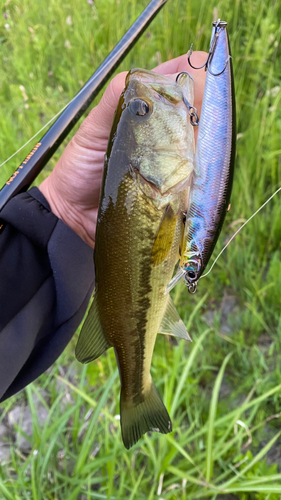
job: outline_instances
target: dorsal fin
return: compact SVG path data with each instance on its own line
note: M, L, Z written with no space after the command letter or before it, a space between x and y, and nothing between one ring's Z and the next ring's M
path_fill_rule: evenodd
M183 322L180 317L176 308L170 296L169 296L166 309L159 331L159 333L170 335L189 341L193 341L189 335Z
M102 354L110 347L111 347L104 335L101 324L97 304L97 300L94 298L93 302L90 307L88 314L84 323L76 346L75 353L77 360L83 363L87 363L96 359Z

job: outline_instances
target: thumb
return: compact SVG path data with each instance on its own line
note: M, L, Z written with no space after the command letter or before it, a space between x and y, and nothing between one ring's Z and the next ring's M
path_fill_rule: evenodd
M75 140L79 146L86 147L92 149L105 150L113 119L114 114L117 107L120 96L125 86L125 79L128 72L122 72L113 78L107 87L99 104L94 108L92 110L81 125L75 137Z

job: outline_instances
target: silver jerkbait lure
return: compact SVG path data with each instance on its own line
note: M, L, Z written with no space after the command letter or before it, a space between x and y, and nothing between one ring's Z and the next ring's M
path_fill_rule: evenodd
M234 167L236 130L235 123L235 102L233 74L229 43L226 28L227 23L219 20L213 24L209 55L204 65L207 72L206 81L195 156L195 167L191 184L190 198L186 216L184 233L182 242L180 263L178 272L168 285L166 292L170 291L183 276L190 293L195 293L197 284L207 265L219 236L229 204L232 186ZM188 57L189 63L193 68L190 60L191 50Z

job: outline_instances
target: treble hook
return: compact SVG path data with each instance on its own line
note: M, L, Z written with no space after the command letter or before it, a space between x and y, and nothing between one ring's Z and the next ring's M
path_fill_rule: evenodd
M218 73L213 73L210 68L210 66L208 67L208 71L211 75L217 77L215 76L219 76L225 71L229 61L231 58L231 56L228 56L227 61L226 59L225 65L222 71Z
M190 122L192 126L199 126L199 118L197 113L197 109L189 103L185 97L183 99L185 104L188 109L188 111L190 118ZM192 76L187 72L185 71L183 71L179 73L176 78L176 83L178 82L179 78L182 74L186 74L193 80Z
M197 113L197 109L189 103L185 97L183 98L184 102L188 109L188 111L190 118L190 122L192 126L199 126L199 117Z
M192 80L194 81L193 76L192 78L191 74L186 71L183 71L179 73L178 74L176 78L176 83L178 82L179 78L182 74L187 74L191 79Z
M208 55L206 60L202 66L198 67L193 66L190 59L193 52L193 44L191 44L191 46L187 54L187 56L188 62L191 67L192 68L196 70L202 69L204 66L206 71L207 68L207 66L210 56L210 52Z
M207 71L213 76L220 76L226 69L228 63L231 56L228 57L225 63L224 67L222 71L218 73L213 73L211 70L211 62L215 52L216 47L219 34L223 28L227 27L227 22L221 21L219 18L217 21L213 23L215 30L210 49L206 60L204 64L199 67L194 67L191 62L191 57L193 50L193 44L192 44L190 49L188 52L187 56L188 62L191 67L196 70L201 69L205 66L205 71Z

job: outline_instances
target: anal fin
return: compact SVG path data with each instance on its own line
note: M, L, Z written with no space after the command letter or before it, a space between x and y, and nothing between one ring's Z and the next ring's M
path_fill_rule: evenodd
M84 323L82 327L80 335L76 346L75 353L77 360L83 363L87 363L96 359L107 350L111 346L105 337L101 326L99 314L97 304L97 300L94 298L93 302L90 307L88 314Z
M174 304L170 296L169 296L165 313L160 327L159 332L160 333L177 337L188 341L192 341L192 340L187 331L183 321L182 321Z

